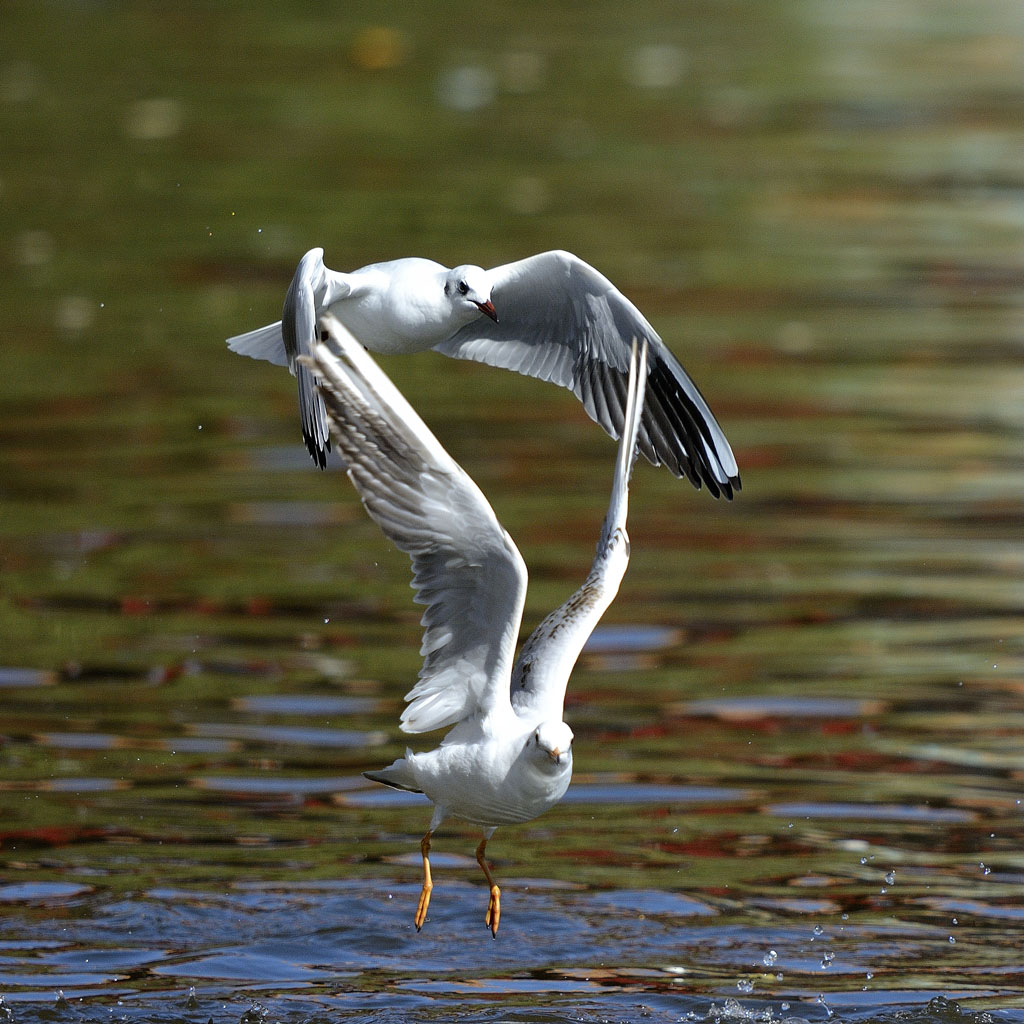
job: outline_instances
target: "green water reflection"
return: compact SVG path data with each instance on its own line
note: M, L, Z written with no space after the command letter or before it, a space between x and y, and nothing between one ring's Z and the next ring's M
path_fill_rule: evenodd
M338 269L407 254L490 265L556 246L575 250L631 295L698 380L734 446L745 486L735 503L717 502L641 465L631 500L632 565L607 624L655 633L611 634L584 658L568 694L579 784L619 791L618 803L569 801L532 825L499 831L489 848L511 894L528 879L584 886L590 912L640 921L639 905L599 901L650 892L713 910L699 928L676 906L691 992L720 992L751 970L747 950L724 963L706 950L820 924L830 937L828 965L812 945L780 950L786 985L760 970L756 991L973 993L1007 1007L1021 986L1024 561L1020 339L1024 24L1019 3L880 3L456 5L254 5L38 4L6 3L0 77L0 278L4 323L0 360L0 691L0 912L24 913L23 885L54 885L45 914L75 917L81 892L101 903L159 886L195 890L363 879L370 887L412 882L425 808L376 804L351 781L401 752L397 710L418 666L419 628L405 561L383 543L339 472L313 473L298 438L291 381L274 368L230 355L223 338L275 318L298 254L319 243ZM587 571L615 449L566 394L509 374L428 355L387 362L387 370L491 500L531 567L527 627L565 597ZM476 867L455 859L434 899L478 925ZM469 858L476 837L456 824L438 840L439 852ZM639 786L714 787L714 801L651 793Z

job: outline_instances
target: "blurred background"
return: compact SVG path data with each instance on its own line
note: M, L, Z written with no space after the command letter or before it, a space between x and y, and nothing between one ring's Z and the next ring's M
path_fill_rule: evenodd
M1024 7L1012 0L849 0L311 4L4 1L0 34L0 687L0 992L15 1019L257 1019L492 1020L797 1018L1015 1020L1022 985L1022 510L1024 186ZM638 305L700 385L737 453L744 490L729 504L641 464L631 493L631 570L569 687L577 778L564 803L534 824L499 831L488 848L507 894L498 942L486 935L473 829L451 822L438 837L434 901L422 935L411 928L427 806L364 783L358 774L402 752L397 713L418 668L420 631L406 564L369 521L341 471L315 472L299 438L293 381L282 369L229 354L223 339L276 319L298 257L315 244L338 271L406 255L491 266L559 247L595 265ZM488 496L531 568L528 629L585 577L606 501L614 447L567 392L513 374L428 354L383 363L400 388Z

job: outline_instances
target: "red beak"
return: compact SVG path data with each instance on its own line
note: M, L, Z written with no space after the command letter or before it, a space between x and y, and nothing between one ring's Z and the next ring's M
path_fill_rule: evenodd
M486 315L495 322L498 322L498 317L495 309L491 301L489 300L482 303L476 303L481 312Z

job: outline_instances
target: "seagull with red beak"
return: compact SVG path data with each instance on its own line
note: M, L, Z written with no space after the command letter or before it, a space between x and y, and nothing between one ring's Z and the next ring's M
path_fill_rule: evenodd
M313 354L318 317L329 312L367 349L387 355L433 349L448 356L478 361L556 383L575 392L589 416L616 439L621 435L633 340L646 341L649 355L646 394L638 440L639 451L646 459L716 496L731 498L741 483L730 445L697 386L635 305L598 271L571 253L559 250L542 253L487 270L467 263L451 269L431 260L413 257L369 265L345 274L325 267L322 248L313 248L302 257L286 295L281 320L227 340L231 351L288 366L297 377L302 433L311 456L322 469L331 440L322 397L316 391L315 373L299 358Z

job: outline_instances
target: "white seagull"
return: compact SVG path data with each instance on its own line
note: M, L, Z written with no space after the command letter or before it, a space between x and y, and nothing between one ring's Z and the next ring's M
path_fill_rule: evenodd
M401 729L412 734L453 726L435 750L407 754L384 769L363 773L370 779L398 789L425 793L435 807L421 845L424 880L414 920L418 931L426 918L432 887L429 854L432 834L450 814L480 826L484 834L475 854L491 888L485 922L495 936L500 920L500 890L485 860L486 843L499 825L530 821L562 798L571 780L573 732L561 717L568 677L588 637L617 592L628 563L627 497L646 379L646 345L632 346L624 419L608 509L590 574L573 596L540 623L514 659L527 586L527 571L520 553L477 486L444 449L372 358L332 315L320 317L321 341L302 362L316 374L335 440L368 513L394 543L411 557L416 601L426 605L422 651L425 660L401 718Z
M288 366L297 377L303 437L313 460L323 468L330 441L322 400L316 392L312 373L298 358L312 353L318 317L328 310L370 351L388 354L435 350L449 356L474 360L553 382L574 391L588 414L614 438L621 434L631 342L645 339L649 348L647 394L638 445L646 460L728 499L742 486L731 447L697 386L638 309L598 271L567 251L550 251L487 270L467 264L451 269L428 259L408 258L369 265L345 274L325 267L322 248L313 248L302 257L288 290L280 321L227 340L231 351Z

